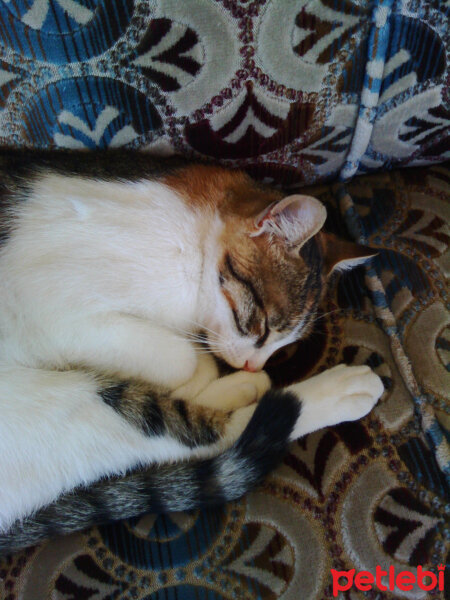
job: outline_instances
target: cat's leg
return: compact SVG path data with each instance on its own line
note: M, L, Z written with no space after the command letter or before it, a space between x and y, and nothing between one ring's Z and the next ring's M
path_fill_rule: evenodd
M196 397L192 399L193 403L211 408L217 410L231 411L258 401L271 386L271 382L269 376L263 371L255 373L243 371L238 371L214 380L200 393Z
M188 401L165 394L150 385L133 381L104 382L97 394L116 412L147 436L166 435L183 446L192 450L194 455L211 456L235 441L245 428L257 406L256 401L264 395L270 383L268 376L262 372L258 373L239 372L213 381L196 399ZM296 399L300 408L299 417L293 425L289 439L293 440L321 428L362 418L373 408L384 389L381 379L367 366L350 367L339 365L305 381L292 385L277 392L270 392L280 403L276 410L283 411L283 398L286 394Z
M66 358L70 364L81 364L99 371L115 372L125 377L137 377L172 390L190 380L194 374L197 366L198 356L192 343L169 330L145 319L138 318L131 315L114 313L97 316L77 327Z
M359 420L369 413L383 393L384 387L380 377L367 366L353 366L339 365L314 377L280 390L278 410L283 411L283 391L293 394L301 407L300 414L293 428L289 439L294 440L319 429L338 424L342 422ZM234 441L243 430L254 413L256 406L255 402L261 398L270 386L270 380L266 373L249 373L240 371L214 381L193 401L211 408L233 411L224 435L228 441Z
M316 430L343 422L358 420L368 414L381 396L384 390L382 380L367 366L353 366L339 365L316 376L285 388L285 391L293 393L301 402L301 411L300 416L289 438L293 440Z
M172 392L172 397L187 400L193 403L214 409L229 411L248 405L259 400L271 385L270 379L265 372L252 373L244 371L238 371L220 378L217 364L212 354L199 354L197 368L192 379Z
M321 428L362 418L372 409L384 390L381 380L368 366L350 367L339 365L312 378L279 390L266 390L270 380L265 373L238 372L214 381L204 389L204 400L214 404L214 397L218 405L209 407L193 401L174 398L167 394L160 394L154 387L138 382L102 382L97 389L97 395L117 413L148 438L158 440L164 438L171 441L170 446L172 455L165 457L165 461L176 458L203 458L216 456L237 442L245 430L245 437L253 440L257 447L263 436L270 447L274 424L282 420L287 431L285 441L293 440ZM224 410L228 392L239 408ZM252 403L244 406L245 400ZM262 398L260 403L253 401Z
M112 381L103 380L98 390L98 396L117 413L146 436L151 437L165 436L184 449L181 456L185 458L213 456L233 443L244 430L256 407L255 401L263 395L266 389L265 380L262 376L259 387L242 382L233 383L231 375L215 380L206 390L213 386L217 393L215 406L207 406L194 400L186 400L142 382L135 381ZM226 408L229 397L237 407Z
M212 354L199 353L198 358L197 367L192 378L181 386L172 391L172 396L174 397L193 401L210 383L219 378L219 371L217 363Z
M170 485L178 481L177 468L188 483L187 490L213 496L216 489L223 501L239 497L281 460L287 442L317 429L344 421L359 419L369 412L383 391L381 380L369 368L339 366L310 379L281 390L269 390L260 401L234 411L218 411L160 394L152 386L131 381L106 381L86 372L53 372L17 367L0 368L0 507L0 530L80 484L87 485L108 475L127 471L140 465L135 493L145 502L143 511L131 503L129 516L149 510L158 510L158 498L165 497L164 509L181 510L196 505L185 489L180 496L171 493ZM150 490L147 479L158 478L158 470L142 470L142 465L194 458L217 457L217 462L170 464L161 478L155 505L150 505L144 490ZM91 492L87 489L88 505L85 512L79 510L80 493L74 496L77 514L89 516ZM124 504L118 495L117 515L111 511L111 519L124 517ZM52 514L40 535L46 536L57 515ZM193 470L193 479L186 476L186 470ZM230 452L218 457L228 447ZM70 509L66 514L73 516L74 510ZM107 498L117 497L114 491ZM205 485L198 485L205 478ZM63 523L70 521L66 516Z
M261 398L270 386L270 380L265 372L249 373L240 371L213 381L195 399L187 401L170 397L160 401L158 411L164 410L167 433L191 448L201 448L208 439L212 446L205 453L210 456L219 448L223 448L235 441L245 428L258 404L254 403ZM300 415L293 427L290 439L294 440L316 430L342 422L358 420L370 412L383 392L384 388L381 380L368 366L354 366L339 365L314 377L280 390L295 396L301 407ZM125 388L120 384L111 388L113 401L109 404L130 422L146 433L153 431L153 426L148 417L153 418L155 412L151 390L135 384ZM108 402L109 392L103 398ZM278 410L284 410L281 403Z

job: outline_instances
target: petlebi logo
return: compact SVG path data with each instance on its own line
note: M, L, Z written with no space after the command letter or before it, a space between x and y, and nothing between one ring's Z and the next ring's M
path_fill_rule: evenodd
M393 591L397 590L406 591L412 590L416 584L421 590L428 591L436 589L444 591L444 577L445 565L442 564L438 566L438 575L428 570L424 570L422 566L417 566L417 574L408 570L396 571L394 566L390 566L388 571L383 570L381 566L377 565L374 573L367 571L362 571L358 572L354 569L346 571L342 571L331 569L333 596L336 597L340 591L347 591L353 588L353 587L361 591L368 591L374 589L381 591Z

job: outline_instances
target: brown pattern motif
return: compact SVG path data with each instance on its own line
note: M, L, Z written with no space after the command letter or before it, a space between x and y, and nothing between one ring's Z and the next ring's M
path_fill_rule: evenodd
M359 23L352 25L346 24L344 19L334 21L321 18L313 11L309 12L307 4L297 15L295 19L295 25L301 30L309 32L298 44L293 47L294 52L301 57L305 57L314 47L325 40L329 42L320 50L316 59L319 64L325 64L331 62L334 57L334 50L333 45L335 40L334 36L331 41L327 40L334 29L343 28L339 35L341 45L348 43L351 38L357 31L359 27ZM358 5L350 1L345 1L341 3L340 10L343 15L352 15L365 16L366 12L366 7ZM333 11L336 10L336 3L328 0L323 0L321 5Z
M296 104L290 104L285 118L271 112L255 94L253 82L247 82L245 89L243 101L239 96L235 99L236 109L227 121L215 131L211 122L204 120L194 125L187 125L186 130L186 139L192 148L205 155L217 158L240 159L265 154L284 146L291 141L305 134L310 124L314 110L313 105L308 103ZM263 128L267 133L260 133Z
M146 32L136 48L136 52L139 58L134 60L134 64L139 64L144 75L149 79L153 81L165 92L177 91L182 85L175 74L171 75L156 67L158 63L163 67L167 65L175 67L180 71L193 77L197 74L201 67L200 61L189 55L195 48L199 41L197 34L190 28L174 23L167 18L151 20ZM168 49L158 49L165 37L172 33L176 33L176 40Z

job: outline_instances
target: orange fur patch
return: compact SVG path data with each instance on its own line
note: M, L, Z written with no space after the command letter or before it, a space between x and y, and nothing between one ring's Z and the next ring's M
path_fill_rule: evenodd
M252 333L259 336L264 314L274 328L280 330L294 326L299 319L307 318L310 313L316 310L324 288L324 275L320 274L320 282L303 294L310 269L316 267L307 263L299 256L293 256L287 251L284 240L271 239L268 235L251 236L257 227L256 220L267 206L283 198L283 194L255 182L243 171L208 165L192 165L182 168L164 178L163 182L177 192L188 205L203 211L219 211L224 226L219 243L222 249L222 255L219 264L219 272L226 271L226 255L230 256L236 271L253 286L261 300L262 308L258 307L258 303L248 307L244 313ZM222 291L231 309L237 311L240 295L245 289L236 284L231 290L225 286ZM326 240L317 236L320 255L326 246ZM252 308L256 311L257 317L253 325L251 317ZM299 298L304 298L300 306Z
M266 206L275 200L283 198L279 192L260 186L249 177L244 171L227 169L219 166L203 165L197 164L182 168L172 174L165 177L163 182L179 193L184 198L188 201L189 205L205 209L218 209L221 214L235 215L237 217L245 218L256 215Z

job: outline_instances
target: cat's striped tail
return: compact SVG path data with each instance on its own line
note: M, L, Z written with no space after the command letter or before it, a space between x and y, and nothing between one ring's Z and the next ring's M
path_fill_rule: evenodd
M104 479L86 487L61 496L58 500L21 521L16 521L6 534L0 534L0 555L14 552L48 538L81 530L95 524L100 524L153 512L163 513L217 505L240 498L259 483L281 460L286 450L290 435L300 415L301 404L294 394L282 391L270 390L263 396L244 431L235 443L221 454L212 458L135 470L123 476Z

